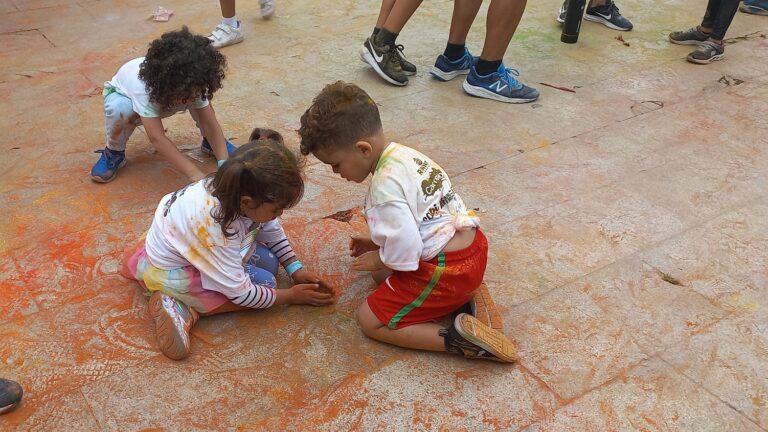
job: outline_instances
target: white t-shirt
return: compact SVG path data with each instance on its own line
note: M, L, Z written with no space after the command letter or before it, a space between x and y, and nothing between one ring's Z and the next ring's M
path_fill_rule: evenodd
M160 107L150 101L149 94L144 81L139 78L139 71L141 63L144 61L144 57L140 57L125 63L111 80L104 83L104 95L115 91L129 98L132 102L134 111L142 117L152 118L157 117L167 117L173 114L194 108L198 109L206 107L209 103L206 99L198 98L192 103L175 107L167 111L161 111Z
M384 150L374 171L365 204L365 210L372 241L380 247L380 259L389 268L401 271L417 270L420 260L429 260L435 257L453 237L457 230L464 230L479 226L479 220L474 211L468 211L461 198L453 191L450 180L441 167L420 152L397 143L391 143Z
M204 289L220 292L230 298L235 298L253 289L253 284L243 268L243 263L249 259L253 252L256 242L265 243L276 242L286 238L283 229L278 221L274 220L258 225L246 217L237 218L229 227L234 236L227 239L222 232L221 225L214 221L210 212L220 205L218 200L209 193L205 186L207 178L187 186L162 198L155 213L154 219L146 238L145 246L150 262L156 267L167 270L183 267L191 265L200 271L202 285Z

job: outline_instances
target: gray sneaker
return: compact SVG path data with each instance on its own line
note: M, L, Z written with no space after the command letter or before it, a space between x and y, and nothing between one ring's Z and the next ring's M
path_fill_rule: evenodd
M407 85L408 79L403 70L400 59L401 59L397 46L379 46L375 44L374 39L369 37L364 43L360 53L361 60L369 64L376 72L380 76L386 81L394 85L403 86Z
M669 34L669 38L670 42L677 44L684 45L698 45L705 41L709 39L709 34L701 32L698 26L687 30L673 32Z
M492 360L507 363L514 363L517 359L516 347L503 333L484 324L474 317L465 313L460 313L456 317L452 326L447 329L440 330L439 335L443 337L447 352L461 355L467 358Z
M724 45L709 39L700 44L698 48L687 56L687 60L690 62L700 64L707 64L724 59Z

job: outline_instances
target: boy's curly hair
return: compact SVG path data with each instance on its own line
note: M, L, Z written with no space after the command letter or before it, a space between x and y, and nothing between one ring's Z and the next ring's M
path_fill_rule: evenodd
M355 84L338 81L326 86L314 99L311 105L300 118L301 125L298 131L301 138L301 153L307 155L319 149L331 147L349 147L362 138L373 136L382 129L381 119L377 105L367 93Z
M163 110L168 110L177 105L189 103L200 97L211 101L214 93L222 87L222 81L225 77L226 59L220 52L212 47L209 39L203 36L191 33L185 25L181 30L164 33L160 38L154 40L150 45L144 60L140 66L139 77L145 82L149 95L150 101L158 105Z

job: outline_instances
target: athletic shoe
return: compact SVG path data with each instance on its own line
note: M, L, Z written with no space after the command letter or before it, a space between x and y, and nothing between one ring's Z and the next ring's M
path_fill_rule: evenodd
M203 154L209 155L213 156L213 150L210 144L206 138L203 138L200 149ZM228 155L232 155L237 149L237 147L227 140L226 141Z
M126 164L125 153L124 151L115 151L106 147L102 150L97 150L96 153L102 153L99 159L92 169L90 175L92 180L99 183L106 183L112 181L116 176L118 170Z
M525 103L535 101L539 96L539 92L535 89L519 82L514 76L519 76L519 72L514 69L509 69L502 63L497 71L485 76L480 76L477 72L474 64L463 84L463 89L470 95L494 100L507 103Z
M3 414L12 411L21 401L23 394L23 389L18 383L7 379L0 378L0 414Z
M212 46L217 49L242 42L244 38L244 34L241 23L238 20L238 27L235 28L223 23L219 23L215 29L211 33L207 38L212 41Z
M260 9L261 15L263 19L267 19L271 18L274 14L275 10L274 0L259 0Z
M564 1L560 8L556 17L556 21L559 23L563 23L565 22L566 14L568 6L568 0L567 0L565 1Z
M181 302L156 290L149 299L149 311L155 323L156 333L160 350L168 357L175 360L182 360L190 355L190 331L199 318L198 313Z
M404 46L400 44L396 45L397 51L397 55L398 55L402 71L407 76L411 76L416 74L417 70L416 66L407 60L404 55Z
M372 37L366 39L360 52L361 59L372 67L380 77L392 84L400 86L404 86L408 83L408 79L404 73L402 67L400 60L400 54L397 46L377 46Z
M475 291L473 299L469 303L471 314L481 322L494 330L503 331L503 321L500 313L490 293L486 284L482 283L479 288Z
M627 31L632 30L633 26L631 22L620 14L620 12L618 8L612 0L608 0L606 4L604 5L588 8L584 16L586 20L600 23L612 29L622 31Z
M463 56L459 59L454 61L449 60L444 54L440 54L430 72L433 77L442 81L448 81L460 75L464 75L468 74L472 66L477 63L478 57L474 57L470 54L469 50L465 48Z
M709 34L701 32L697 26L690 29L681 31L677 31L670 33L668 37L670 42L681 45L698 45L705 41L709 39Z
M690 62L700 64L707 64L724 59L724 44L715 42L713 40L709 39L700 44L697 49L689 54L686 59Z
M744 2L740 9L743 12L751 14L764 16L768 16L768 0L744 0Z
M461 355L467 358L482 359L511 363L517 360L516 350L514 345L504 334L485 325L474 317L465 313L457 315L452 326L447 329L440 330L439 335L444 337L445 348L448 352Z

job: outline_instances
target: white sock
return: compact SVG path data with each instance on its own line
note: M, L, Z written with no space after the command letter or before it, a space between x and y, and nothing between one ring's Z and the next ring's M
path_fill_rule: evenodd
M233 28L239 28L239 23L236 17L237 16L235 16L228 18L222 17L222 24L225 24Z

